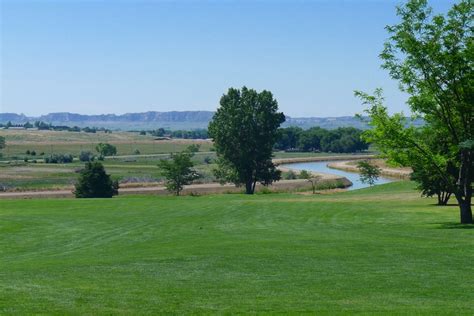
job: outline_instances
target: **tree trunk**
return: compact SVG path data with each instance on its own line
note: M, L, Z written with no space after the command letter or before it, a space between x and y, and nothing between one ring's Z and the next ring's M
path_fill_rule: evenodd
M473 222L472 212L470 202L462 201L463 202L459 202L460 210L461 224L472 224Z
M458 191L456 194L456 198L459 204L460 212L461 224L472 224L473 220L471 206L471 200L473 191L472 188L472 171L470 170L472 167L472 162L470 152L469 150L462 150L461 153L461 163L459 171L458 184Z
M442 206L446 206L450 198L451 194L452 193L445 192L441 192L437 194L438 198L438 205Z
M246 185L246 192L244 193L248 194L252 194L254 193L254 189L253 182L252 180L247 180Z
M456 198L458 202L460 209L460 218L461 224L471 224L473 223L473 219L471 207L471 195L463 197L462 195L458 194L456 194Z

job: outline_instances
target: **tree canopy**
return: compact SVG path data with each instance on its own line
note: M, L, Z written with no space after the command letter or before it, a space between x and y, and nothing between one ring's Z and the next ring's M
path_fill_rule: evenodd
M159 161L158 166L166 180L165 185L168 191L172 192L176 195L179 196L185 185L192 183L195 179L199 178L199 174L193 169L194 165L191 159L194 153L188 150L178 153L171 154L169 160L162 159Z
M89 162L85 164L85 168L80 171L80 175L78 181L75 186L75 190L74 193L77 198L110 198L113 196L118 194L118 182L111 179L110 175L106 174L106 172L103 166L100 162Z
M329 130L318 127L314 127L304 130L298 127L289 127L279 129L278 138L274 149L284 150L309 152L312 151L347 153L359 152L368 149L368 143L361 139L362 130L351 127L343 127L332 130Z
M220 105L209 126L209 133L214 142L218 158L219 167L216 174L221 180L232 182L238 185L245 185L246 193L253 194L257 182L267 185L280 179L280 171L276 169L272 162L272 151L278 136L278 129L285 120L284 114L278 111L278 104L270 91L264 90L260 92L244 87L240 90L231 87L227 93L223 95L220 101Z
M381 172L380 168L376 165L367 160L362 160L357 163L357 167L359 171L360 175L360 179L362 183L366 183L370 185L371 186L375 184L379 177Z
M112 156L117 154L117 149L115 146L108 143L99 143L96 147L97 152L102 156Z
M370 116L373 129L366 132L366 140L376 143L381 152L393 161L401 164L413 166L421 163L439 176L444 186L451 188L460 206L461 223L472 223L471 199L474 174L474 74L473 70L474 52L473 27L474 15L474 1L463 0L453 5L447 14L434 15L426 0L410 0L405 5L398 7L397 14L401 20L398 24L386 27L390 35L380 56L383 61L383 68L387 69L392 77L400 82L401 89L409 94L408 103L414 115L424 119L425 125L418 129L413 127L405 128L406 123L402 114L389 115L385 106L381 90L376 90L375 94L355 93L370 107L367 111ZM419 135L430 135L433 141L428 141Z

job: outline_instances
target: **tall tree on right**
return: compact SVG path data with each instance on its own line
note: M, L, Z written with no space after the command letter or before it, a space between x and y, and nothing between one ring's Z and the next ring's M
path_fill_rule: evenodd
M399 81L401 89L409 94L408 104L414 114L423 118L426 123L419 131L412 127L406 128L401 114L389 115L383 104L383 98L379 89L374 95L356 92L369 107L367 111L372 119L371 123L374 128L366 134L367 138L375 142L383 153L394 161L404 163L417 160L422 161L432 169L452 191L459 203L461 223L472 224L473 220L471 207L472 185L474 174L474 41L473 37L474 25L474 0L462 0L451 7L447 14L434 15L426 0L411 0L396 9L401 20L398 24L385 27L390 35L380 56L383 61L383 68L388 70L391 77ZM418 136L420 132L431 134L445 148L441 151L425 143Z

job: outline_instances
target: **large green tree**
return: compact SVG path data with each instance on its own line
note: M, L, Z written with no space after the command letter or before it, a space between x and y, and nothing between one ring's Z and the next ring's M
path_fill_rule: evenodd
M380 89L372 96L362 93L357 93L369 107L368 112L372 120L373 130L368 132L368 138L376 143L383 153L393 160L403 163L421 161L442 179L447 187L451 188L459 204L461 223L472 223L471 199L474 174L474 74L473 70L474 54L473 24L474 18L474 2L470 0L463 0L453 6L446 15L434 15L426 0L411 0L396 9L401 21L397 24L387 27L390 37L386 42L381 57L384 62L382 67L389 71L391 77L399 81L401 89L409 94L408 103L414 114L423 118L426 124L419 130L412 127L406 128L406 123L401 114L390 116L383 104L383 100ZM436 142L443 144L444 150L431 146L419 137L419 133L434 135Z
M220 105L209 126L209 133L214 142L218 158L219 169L216 175L222 179L232 182L238 185L245 185L246 194L253 194L257 182L267 185L280 179L280 173L272 163L272 150L278 137L278 128L285 120L284 114L278 111L278 104L270 91L264 90L260 92L244 87L240 90L231 87L227 93L223 95L220 101Z

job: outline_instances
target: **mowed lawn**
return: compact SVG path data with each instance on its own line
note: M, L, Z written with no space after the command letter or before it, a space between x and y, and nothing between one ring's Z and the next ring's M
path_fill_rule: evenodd
M435 199L422 199L409 182L388 184L367 189L328 195L273 194L250 196L235 194L192 197L142 197L132 196L94 200L0 200L0 314L18 313L75 314L152 314L160 312L234 313L311 312L327 313L348 312L379 313L474 314L474 228L458 225L458 210L456 206L440 207L434 206Z

